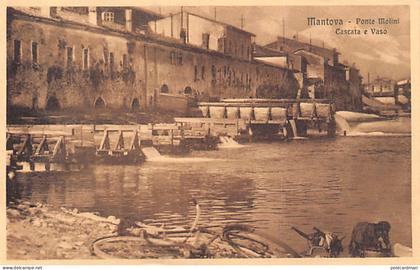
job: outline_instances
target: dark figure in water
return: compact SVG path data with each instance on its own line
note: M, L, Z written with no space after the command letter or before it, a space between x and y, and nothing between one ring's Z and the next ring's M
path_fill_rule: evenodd
M378 223L373 223L363 222L357 223L353 229L352 234L351 240L349 246L349 252L352 257L365 257L365 251L368 250L379 252L384 256L388 256L390 252L391 246L390 248L389 232L391 228L390 223L386 221L382 221Z

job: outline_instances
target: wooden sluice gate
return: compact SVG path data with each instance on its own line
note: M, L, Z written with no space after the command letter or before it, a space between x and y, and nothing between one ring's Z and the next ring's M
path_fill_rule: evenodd
M104 129L102 132L103 134L101 139L99 145L96 150L96 155L100 161L108 162L127 163L134 163L139 162L144 160L144 156L142 154L140 146L140 140L137 128L133 129Z
M29 172L32 171L39 171L62 170L71 165L71 161L69 158L69 154L65 147L66 140L64 135L54 136L43 134L31 134L9 133L6 134L6 143L7 159L9 166L12 166L16 169Z

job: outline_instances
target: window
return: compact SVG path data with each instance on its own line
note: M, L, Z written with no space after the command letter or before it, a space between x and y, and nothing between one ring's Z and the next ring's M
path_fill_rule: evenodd
M161 87L160 92L163 93L169 93L169 89L167 85L165 84L164 83Z
M104 12L103 11L102 16L103 21L110 22L114 22L114 12L110 12L106 11L108 12Z
M194 81L198 81L199 80L198 75L198 67L196 64L194 67Z
M109 55L108 51L104 50L103 56L104 60L105 66L108 66L109 64Z
M178 65L182 65L183 63L183 58L182 53L179 53L178 56Z
M32 42L31 45L31 49L32 63L38 63L38 43L36 42Z
M218 41L218 51L223 52L225 52L225 38L219 38Z
M114 55L111 51L109 54L109 65L111 70L113 70L114 66Z
M217 76L216 72L217 74L216 68L213 64L211 68L212 76L212 80L216 80L216 74Z
M21 62L22 58L22 51L21 40L14 40L14 61L17 62Z
M71 66L73 64L74 54L73 47L68 47L66 48L67 52L67 66Z
M170 54L170 62L172 65L176 65L176 61L177 63L176 58L176 54L173 50Z
M204 80L205 78L205 68L206 67L202 66L201 73L201 79Z
M184 90L184 94L187 95L192 95L193 92L191 87L187 86Z
M84 48L83 51L83 69L88 69L89 67L89 50L88 48Z
M206 33L203 33L202 36L202 46L207 49L209 49L209 40L210 34Z
M123 63L123 68L128 68L128 58L126 54L123 54L123 60L122 65Z

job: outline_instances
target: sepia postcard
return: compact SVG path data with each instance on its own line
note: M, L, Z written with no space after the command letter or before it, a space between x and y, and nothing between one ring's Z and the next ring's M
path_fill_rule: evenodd
M310 1L290 2L171 2L141 1L111 2L7 1L3 4L2 43L4 135L2 192L0 257L2 265L94 264L377 264L410 265L419 263L419 188L416 155L416 99L411 87L419 84L419 1L356 1L319 3Z

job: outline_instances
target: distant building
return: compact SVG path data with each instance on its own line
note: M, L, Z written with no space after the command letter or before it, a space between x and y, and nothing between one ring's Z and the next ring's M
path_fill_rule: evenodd
M339 62L339 57L340 53L335 49L330 49L323 47L300 41L295 38L291 39L283 37L278 37L277 40L266 45L265 48L277 51L282 54L287 61L287 66L302 73L303 77L302 97L317 98L329 98L335 100L336 105L338 110L362 110L361 79L362 79L357 68L346 65ZM265 57L270 58L269 53Z
M394 91L394 88L396 84L396 81L388 78L378 76L373 82L370 82L364 86L366 92L373 95L377 95L380 96L381 94L386 95L393 95Z
M242 59L251 60L252 46L253 39L255 36L254 34L243 30L234 26L189 12L182 11L159 20L148 23L154 33L168 37L177 39L181 39L185 43L204 48L204 49L216 51Z

